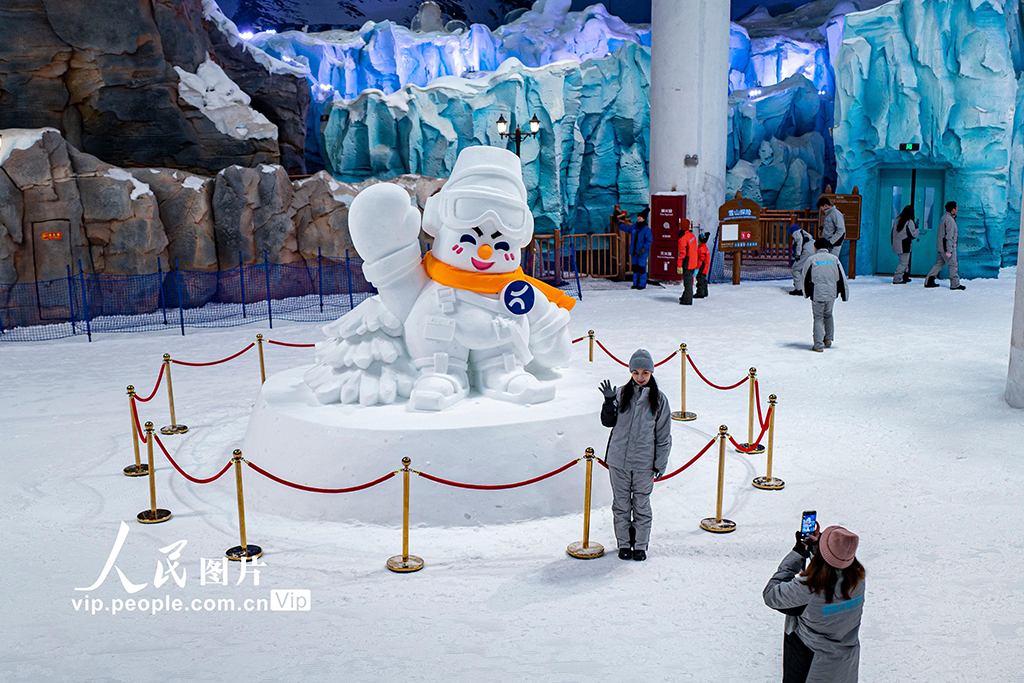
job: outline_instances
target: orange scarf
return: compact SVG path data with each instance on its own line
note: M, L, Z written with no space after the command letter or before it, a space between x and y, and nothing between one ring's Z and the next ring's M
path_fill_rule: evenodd
M459 269L438 260L428 251L422 260L428 278L442 285L459 289L488 294L498 294L509 283L516 280L525 280L542 292L549 301L570 312L576 304L576 300L561 290L524 274L521 267L515 271L507 273L474 273Z

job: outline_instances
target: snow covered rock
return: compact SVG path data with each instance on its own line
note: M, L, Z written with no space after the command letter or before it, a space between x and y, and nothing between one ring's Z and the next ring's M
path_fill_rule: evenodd
M176 170L154 169L131 169L132 175L141 182L145 182L156 196L160 218L168 240L168 254L165 269L177 264L179 268L192 271L215 271L219 267L213 229L213 179Z

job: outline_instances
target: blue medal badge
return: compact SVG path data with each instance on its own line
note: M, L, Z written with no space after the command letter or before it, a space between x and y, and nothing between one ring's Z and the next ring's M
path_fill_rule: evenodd
M535 304L536 296L534 288L525 280L514 280L505 286L502 292L502 299L504 306L508 312L514 315L524 315L531 311Z

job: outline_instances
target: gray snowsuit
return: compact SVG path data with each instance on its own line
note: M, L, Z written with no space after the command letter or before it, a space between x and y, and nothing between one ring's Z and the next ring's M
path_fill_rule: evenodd
M848 286L845 272L837 256L824 249L819 249L809 261L806 270L803 289L805 297L812 299L813 327L813 348L822 348L825 341L831 342L834 338L833 308L836 297L841 296L844 301L848 301Z
M933 278L937 277L945 265L949 267L950 288L955 288L959 286L958 265L958 229L955 218L947 211L942 217L937 232L937 256L936 263L928 273L928 277ZM950 258L945 257L946 252L951 254Z
M894 253L898 256L899 262L893 276L893 284L901 283L909 267L913 239L919 236L919 231L913 220L909 220L904 226L902 230L898 228L898 219L893 222L891 241Z
M793 279L793 288L796 290L802 290L803 286L803 278L804 272L807 262L814 253L814 239L812 235L805 230L802 229L791 233L791 244L793 251L793 264L791 268Z
M839 574L832 603L825 604L825 595L812 593L806 585L806 579L797 575L804 569L804 557L792 550L783 560L763 591L763 599L767 606L786 613L785 630L787 641L794 635L813 653L805 683L856 683L858 677L860 648L859 635L865 592L865 581L861 581L851 593L849 600L844 600L841 593L842 569Z
M831 206L826 212L821 231L821 237L829 241L832 246L830 252L838 258L846 235L845 222L844 216L835 206Z
M618 388L615 399L606 399L601 412L602 425L613 428L609 438L606 456L613 496L612 508L617 548L630 548L629 528L635 528L635 548L647 550L652 520L650 497L654 485L655 473L661 474L665 472L671 448L671 411L667 397L659 391L658 409L652 414L649 401L650 387L634 386L633 396L624 412L619 411L622 399L624 387Z

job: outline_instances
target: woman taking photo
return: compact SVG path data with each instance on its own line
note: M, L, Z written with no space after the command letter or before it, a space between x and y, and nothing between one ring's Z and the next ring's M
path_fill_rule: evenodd
M859 540L857 535L840 526L829 526L818 536L804 539L798 531L796 545L785 558L763 591L763 597L766 605L786 614L783 662L783 683L857 683L860 648L858 636L864 599L865 571L855 556ZM805 570L804 563L809 556L811 561Z

